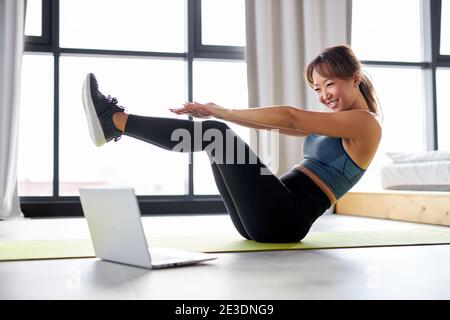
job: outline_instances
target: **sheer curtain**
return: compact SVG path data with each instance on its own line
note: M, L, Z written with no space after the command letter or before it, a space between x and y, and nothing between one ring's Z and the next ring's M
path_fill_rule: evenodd
M17 189L17 164L19 101L19 97L21 66L23 47L24 11L24 0L0 0L0 219L9 219L23 217L21 212Z
M339 44L349 44L350 40L351 20L351 0L246 0L246 24L247 48L246 54L248 79L249 103L250 107L284 104L310 109L320 109L319 104L313 90L309 89L303 77L304 67L311 60L324 48ZM266 131L261 131L251 143L257 149L260 156L276 175L281 175L301 160L302 156L301 150L304 138L281 135L276 140ZM270 144L277 144L274 149ZM276 150L275 154L269 150Z

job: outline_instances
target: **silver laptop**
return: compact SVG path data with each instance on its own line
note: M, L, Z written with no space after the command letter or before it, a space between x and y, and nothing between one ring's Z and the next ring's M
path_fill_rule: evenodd
M87 221L96 256L104 260L150 269L172 267L197 263L218 258L213 255L204 253L165 248L153 248L149 251L141 220L141 215L133 188L79 188L82 208Z

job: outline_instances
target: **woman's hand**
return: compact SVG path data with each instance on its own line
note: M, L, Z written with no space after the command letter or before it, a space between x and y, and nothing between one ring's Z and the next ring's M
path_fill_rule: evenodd
M213 117L221 119L225 119L230 110L219 106L211 102L205 104L201 104L194 101L195 102L188 102L184 103L182 108L169 108L170 111L176 114L180 115L187 114L193 117L198 118L209 118Z

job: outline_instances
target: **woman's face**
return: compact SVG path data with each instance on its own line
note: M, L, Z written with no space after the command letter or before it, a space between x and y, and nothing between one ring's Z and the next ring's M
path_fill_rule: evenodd
M328 78L321 76L315 69L312 76L314 81L313 88L315 91L320 102L332 111L335 112L343 111L351 109L357 98L357 94L358 82L353 78L346 80L335 78Z

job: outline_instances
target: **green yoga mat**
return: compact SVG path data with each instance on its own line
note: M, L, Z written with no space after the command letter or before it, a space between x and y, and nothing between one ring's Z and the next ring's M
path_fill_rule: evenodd
M238 235L212 235L152 237L149 242L150 247L167 247L213 253L226 252L283 250L318 249L393 246L441 244L450 244L450 232L416 228L407 230L367 231L345 231L323 232L310 232L301 242L280 244L272 243L260 243L253 241L245 240ZM0 241L0 261L47 259L95 257L94 251L90 239L76 239L74 240L34 240Z

